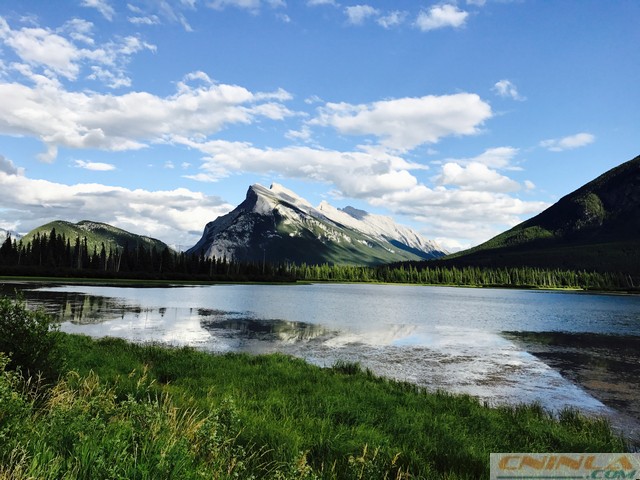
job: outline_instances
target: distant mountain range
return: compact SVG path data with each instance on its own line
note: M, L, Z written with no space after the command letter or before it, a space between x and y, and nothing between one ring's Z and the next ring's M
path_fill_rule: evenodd
M640 273L640 156L612 169L568 195L538 215L476 247L447 257L445 263L465 265L496 266L525 266Z
M229 260L278 262L283 261L314 263L373 265L401 261L440 258L447 253L435 242L424 238L410 228L398 225L389 217L375 215L349 207L339 210L324 201L316 208L300 196L278 184L273 184L270 189L257 184L249 188L245 200L230 213L220 217L206 225L202 238L188 253Z
M117 247L123 249L126 244L131 251L141 245L148 249L156 248L160 252L169 247L165 243L159 240L145 236L138 235L104 223L89 221L85 220L75 224L70 222L58 220L43 225L31 231L24 236L22 240L25 243L31 242L35 238L37 234L44 234L49 235L54 228L57 235L63 234L69 240L72 248L77 237L83 242L86 237L89 253L95 247L99 252L103 243L106 249Z

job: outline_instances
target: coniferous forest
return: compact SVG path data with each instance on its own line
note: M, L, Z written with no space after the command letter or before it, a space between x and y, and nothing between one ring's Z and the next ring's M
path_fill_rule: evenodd
M49 234L37 234L31 242L24 243L8 237L0 247L0 275L43 276L47 277L195 281L247 281L284 282L307 281L407 283L413 284L529 288L573 288L597 290L616 290L633 291L638 289L640 279L621 272L601 272L535 268L526 266L497 268L467 266L463 267L447 266L442 263L414 262L373 267L349 265L317 265L286 263L274 264L267 262L241 262L218 258L210 259L200 255L191 255L166 248L161 250L139 243L120 247L102 244L90 247L85 237L70 239L52 229Z

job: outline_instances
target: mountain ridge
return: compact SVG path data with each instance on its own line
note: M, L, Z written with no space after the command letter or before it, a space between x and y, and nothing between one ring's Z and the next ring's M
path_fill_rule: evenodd
M338 209L325 202L316 208L303 198L275 182L269 189L259 184L249 186L245 200L231 212L216 219L206 225L201 240L186 253L199 254L208 257L256 261L290 261L298 263L362 264L372 265L396 261L438 258L446 252L436 243L426 239L407 227L397 225L390 218L352 209L347 211Z
M609 170L565 196L539 214L477 246L448 256L443 262L487 266L525 266L579 269L591 269L601 271L627 271L631 273L640 273L640 155Z
M77 238L83 239L86 238L89 249L95 248L100 249L103 242L107 249L115 247L122 248L126 245L131 249L135 248L139 245L149 248L155 248L161 251L169 247L163 241L143 235L135 234L109 224L87 220L83 220L77 223L61 220L55 220L36 228L27 233L21 240L25 243L31 242L38 233L49 235L53 228L56 230L56 235L63 234L73 244Z

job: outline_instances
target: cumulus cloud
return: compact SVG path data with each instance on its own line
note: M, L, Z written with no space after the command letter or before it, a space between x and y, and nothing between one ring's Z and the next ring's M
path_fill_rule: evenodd
M461 190L470 190L488 192L502 192L504 193L517 191L521 188L519 183L491 169L482 163L472 162L465 166L462 166L456 163L447 163L443 165L441 175L436 180L439 185L450 185L460 187Z
M515 100L522 101L526 100L526 98L520 95L518 91L516 86L509 80L504 79L499 81L494 85L493 90L498 96L505 98L510 98Z
M433 238L448 239L459 239L459 244L450 246L466 248L476 245L521 222L523 217L529 217L538 213L549 205L545 203L536 201L524 201L507 193L470 190L440 186L431 188L423 184L418 184L414 188L391 193L368 200L372 204L382 208L386 208L398 215L404 215L423 225L423 231Z
M471 246L486 240L523 220L522 216L540 212L548 204L519 200L512 193L523 188L519 183L498 172L487 164L501 164L506 169L509 161L496 159L510 157L506 154L510 147L485 152L474 158L484 158L487 163L469 161L459 164L447 161L434 176L432 187L419 180L417 174L427 168L390 153L384 149L371 147L361 151L341 151L300 146L292 146L278 149L257 147L249 143L215 140L199 143L185 138L173 140L205 153L199 173L187 177L202 182L215 182L238 171L318 182L333 186L333 194L343 198L357 198L398 215L404 215L425 226L422 231L430 237L463 239L464 246ZM524 188L532 188L533 184L525 183Z
M132 92L122 95L101 94L93 92L69 92L55 82L43 82L33 87L15 83L0 83L0 134L23 135L38 138L45 144L47 151L39 159L50 162L56 158L58 147L77 148L94 148L113 151L134 150L144 148L151 142L162 142L170 135L210 135L219 131L227 124L247 124L259 118L279 120L292 114L280 101L291 97L284 91L253 93L242 87L222 84L210 84L191 86L188 78L178 84L177 93L163 98L146 92Z
M346 196L361 198L378 195L402 188L409 188L416 184L418 180L408 171L425 168L423 166L409 162L398 156L382 152L377 152L324 150L303 146L293 146L280 149L263 149L246 142L233 142L218 140L203 142L195 142L186 138L174 138L173 141L201 151L207 155L200 168L201 173L187 178L203 181L215 181L240 171L318 181L322 183L333 184Z
M74 222L87 219L108 223L135 233L147 235L160 239L170 244L189 247L195 244L200 237L205 224L219 216L229 212L234 207L219 198L181 188L165 191L132 190L124 188L97 184L79 184L69 185L8 174L0 169L0 187L3 192L3 219L15 225L18 230L24 233L53 219L58 218Z
M144 50L155 51L156 47L135 36L121 37L96 47L92 35L93 24L83 20L73 20L67 23L57 31L47 28L35 27L12 29L3 17L0 17L0 41L14 52L19 61L11 64L12 69L35 83L41 83L43 78L54 80L60 78L72 81L77 80L83 69L90 71L86 78L103 81L110 87L128 86L130 81L125 72L132 55Z
M464 26L469 13L459 9L456 5L450 4L434 5L427 10L420 11L415 23L420 30L425 31L449 27L458 28Z
M583 132L577 134L557 139L550 139L540 142L540 146L554 152L558 152L582 147L590 144L595 141L595 136L592 134Z
M294 140L306 142L310 141L312 137L312 133L310 127L305 125L299 130L289 130L285 135L285 137L291 140Z
M382 145L401 151L409 150L426 143L435 143L444 137L454 135L468 135L478 133L484 121L492 117L491 107L476 94L460 93L451 95L435 96L431 95L418 98L405 98L380 101L369 104L354 105L345 103L329 103L321 109L318 117L312 120L310 124L333 127L343 134L356 135L372 135L380 138Z
M23 169L16 167L14 163L9 159L0 154L0 171L8 175L24 175Z
M103 17L110 21L112 21L116 12L107 0L82 0L81 5L85 7L88 7L97 9Z
M378 18L377 21L378 24L387 29L395 27L401 25L406 19L409 13L405 11L392 11L385 15Z
M474 163L479 163L492 168L514 170L520 170L520 167L513 164L513 161L519 152L519 149L509 146L486 149L484 152L474 157L468 158L447 159L446 163L455 163L463 165L468 165Z
M364 23L370 17L379 15L380 11L377 9L369 5L364 4L362 5L350 6L345 8L345 13L347 17L349 23L355 25L360 25Z
M112 164L97 162L89 162L81 160L75 160L74 163L77 168L80 168L93 171L110 171L115 170L116 167Z

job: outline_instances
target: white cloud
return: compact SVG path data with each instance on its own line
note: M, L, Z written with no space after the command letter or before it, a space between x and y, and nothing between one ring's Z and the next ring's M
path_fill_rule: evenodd
M334 194L344 198L357 198L398 215L405 215L424 225L423 231L430 237L455 238L469 246L486 240L523 220L521 216L540 212L547 204L540 202L527 202L514 197L511 192L522 188L517 182L496 172L484 164L476 162L464 165L446 164L436 176L436 187L430 187L420 182L414 173L427 168L370 146L367 151L346 151L326 150L304 146L288 147L280 149L262 149L245 142L232 142L217 140L199 143L175 137L174 141L201 151L206 155L198 173L187 178L205 182L213 182L239 171L257 174L314 181L334 186Z
M131 23L137 25L156 25L160 24L160 18L156 15L150 15L148 16L130 16L126 19Z
M89 162L81 160L75 160L74 163L77 168L80 168L93 171L110 171L115 170L115 166L111 164L98 162Z
M156 47L136 36L128 36L96 46L92 35L93 23L75 19L66 23L57 31L40 27L12 29L4 18L0 17L0 41L12 49L20 61L11 64L12 69L35 83L42 83L42 77L57 81L59 77L73 81L77 80L83 69L91 71L86 78L103 81L109 87L130 86L130 81L125 72L131 56L144 50L155 52ZM79 47L76 42L85 44Z
M188 32L192 32L193 30L183 13L179 10L186 9L194 11L196 0L183 0L179 3L165 0L157 0L152 2L146 2L140 5L127 4L127 9L135 14L126 18L130 23L140 25L154 25L163 23L163 21L170 23L179 23Z
M519 149L507 146L508 147L501 147L489 148L479 155L471 158L450 159L446 159L446 163L455 163L463 165L468 165L472 163L479 163L492 168L514 170L519 170L520 168L513 165L513 161L519 152Z
M387 29L395 27L401 25L405 21L408 14L406 11L393 11L378 18L377 21L378 24Z
M551 139L540 142L540 146L551 151L557 152L574 149L585 146L594 142L596 137L592 134L584 132L558 139Z
M332 126L343 134L358 135L373 135L380 138L382 145L398 150L409 150L424 143L435 143L444 137L454 135L468 135L478 133L483 122L492 116L491 106L475 94L460 93L451 95L435 96L431 95L418 98L406 98L379 101L369 104L352 105L345 103L329 103L321 109L318 117L308 123L313 125Z
M349 23L355 25L360 25L364 23L364 21L373 16L379 15L379 10L369 5L358 5L346 7L344 11L347 16Z
M132 232L151 236L171 244L189 247L195 244L200 237L205 224L219 216L227 213L234 207L219 198L181 188L167 191L130 190L125 188L96 184L81 184L69 185L8 174L0 170L0 188L3 192L3 217L23 233L57 218L75 222L87 219L108 223Z
M524 183L526 189L528 190L532 190L536 188L536 186L533 182L529 180L525 180Z
M42 66L68 79L75 79L79 72L78 62L82 56L82 51L78 49L67 39L49 30L41 28L23 28L19 30L11 30L0 16L0 22L4 22L5 28L0 29L0 36L8 46L12 48L21 59L29 64Z
M285 135L286 138L293 140L297 140L307 142L311 140L312 134L310 127L305 125L299 130L289 130Z
M462 166L456 163L447 163L443 165L441 175L437 177L436 182L440 185L450 185L460 187L461 190L469 190L485 192L500 192L505 193L518 191L521 187L519 183L491 169L484 164L473 162L465 166Z
M416 25L420 30L425 31L448 27L458 28L464 25L469 14L465 11L459 9L456 5L448 4L434 5L426 11L421 11L416 20Z
M335 6L338 4L333 0L307 0L307 5L311 6L326 5L330 5Z
M31 87L15 83L0 83L0 134L31 136L40 139L46 146L48 152L40 157L45 161L52 161L57 156L57 147L78 148L94 148L113 151L134 150L144 148L151 142L164 142L169 135L195 135L208 136L219 131L227 124L248 124L259 118L280 119L293 114L278 101L290 97L288 93L282 90L270 93L253 93L242 87L222 84L191 86L185 81L179 83L177 93L167 97L161 97L144 92L132 92L121 95L100 94L93 92L69 92L56 83L43 81L39 86Z
M485 5L486 4L486 0L466 0L466 3L470 5L478 6L480 7Z
M110 21L114 19L115 12L113 8L107 0L82 0L81 5L85 7L88 7L97 9L103 17Z
M549 205L545 203L534 201L529 202L521 200L507 193L479 191L440 187L430 188L422 183L411 189L386 194L377 198L372 198L368 201L375 206L388 209L398 215L405 215L423 225L422 231L427 232L431 238L454 239L465 248L479 244L521 222L523 216L528 217L538 213Z
M499 81L494 85L493 90L499 96L505 98L510 98L515 100L522 101L526 100L526 98L520 95L515 85L511 81L504 79Z
M70 37L77 42L81 42L90 45L94 45L95 43L94 39L90 35L93 30L93 23L82 19L74 18L64 24L62 31L68 31Z
M231 142L219 140L204 142L195 142L186 138L173 138L173 141L201 151L207 155L202 164L200 174L187 177L202 181L216 181L238 171L310 180L335 185L346 196L363 198L414 186L418 181L408 171L426 168L420 165L411 163L397 156L380 151L350 151L346 152L318 149L305 146L293 146L280 149L262 149L245 142Z
M279 8L286 7L286 2L283 0L214 0L206 4L210 7L221 11L227 7L233 7L247 10L253 13L257 13L260 9L263 3L265 3L272 8Z
M0 154L0 171L8 175L23 175L24 173L23 169L16 167L14 163L9 159Z
M315 95L311 95L311 96L305 99L304 102L309 105L311 105L317 103L324 103L324 101L319 96Z

